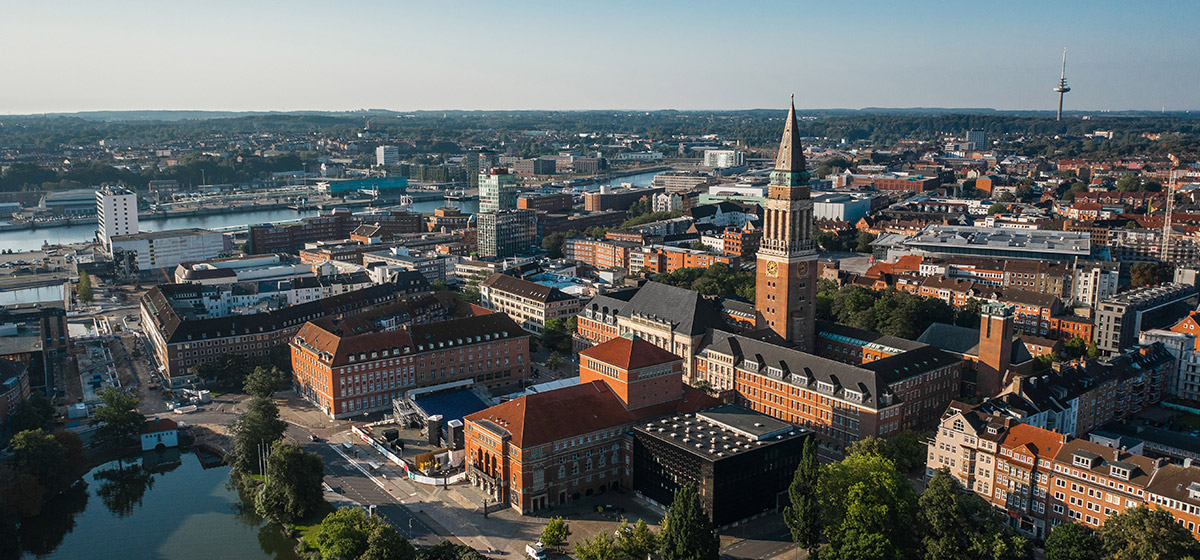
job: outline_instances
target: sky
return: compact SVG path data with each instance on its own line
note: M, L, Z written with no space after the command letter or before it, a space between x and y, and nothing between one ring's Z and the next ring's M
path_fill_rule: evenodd
M987 107L999 109L1054 109L1063 47L1068 47L1066 110L1200 110L1200 1L923 1L755 1L564 1L380 0L38 1L0 0L0 114L147 109L194 110L495 110L518 109L710 110L784 107L793 92L798 108L926 107Z

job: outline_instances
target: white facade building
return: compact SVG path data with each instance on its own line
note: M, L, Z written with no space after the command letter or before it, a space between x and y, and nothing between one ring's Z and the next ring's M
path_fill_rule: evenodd
M137 234L139 230L137 200L134 193L122 187L113 187L109 186L96 190L97 221L100 239L104 246L111 251L111 241L114 236Z
M183 263L208 260L218 258L229 250L224 234L207 230L189 229L136 233L129 235L118 235L110 237L110 251L136 251L138 268L143 271L155 268L174 268Z
M1167 382L1167 389L1169 393L1181 399L1192 401L1200 401L1200 353L1197 349L1196 343L1197 334L1175 332L1164 329L1153 329L1140 333L1140 344L1149 344L1160 341L1176 359L1175 365Z
M744 156L743 152L736 150L705 150L703 160L705 166L724 169L744 165Z
M385 145L376 148L376 165L382 167L390 166L399 164L399 151L397 146Z
M855 223L868 214L871 207L871 199L846 193L826 193L813 196L813 211L814 219L821 220L837 220Z
M1117 292L1119 277L1119 263L1107 261L1079 261L1076 266L1071 287L1073 301L1078 304L1084 305L1094 309L1099 302L1113 295Z

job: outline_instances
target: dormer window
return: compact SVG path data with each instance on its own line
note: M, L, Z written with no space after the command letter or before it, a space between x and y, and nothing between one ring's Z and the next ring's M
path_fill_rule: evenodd
M1129 480L1130 473L1128 469L1121 467L1113 465L1110 469L1110 475L1115 478L1122 480Z

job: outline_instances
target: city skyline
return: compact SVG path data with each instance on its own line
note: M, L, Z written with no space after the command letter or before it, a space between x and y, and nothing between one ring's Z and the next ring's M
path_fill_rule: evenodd
M0 115L101 110L332 111L372 108L398 110L655 110L724 110L778 107L781 92L796 92L798 109L943 107L1054 111L1063 46L1070 48L1068 75L1072 88L1064 111L1200 109L1200 39L1187 31L1200 6L1182 2L1159 2L1147 7L1108 2L1064 5L1024 2L968 7L941 1L915 7L870 1L834 6L771 2L737 7L716 3L607 4L603 12L541 2L502 4L468 2L454 12L437 5L403 5L363 0L334 8L318 2L295 2L287 10L217 1L200 7L132 2L12 5L0 26L0 47L15 55L0 61L0 72L21 84L0 95Z

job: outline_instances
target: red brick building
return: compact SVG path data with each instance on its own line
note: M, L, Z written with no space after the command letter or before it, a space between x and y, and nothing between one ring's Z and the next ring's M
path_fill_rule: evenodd
M298 393L333 418L343 418L366 412L392 409L392 401L412 389L468 379L490 388L516 386L529 376L529 335L507 315L496 313L449 319L449 308L434 298L395 305L349 318L327 317L306 323L291 341L293 382Z
M632 441L624 435L634 423L671 414L684 414L718 405L717 400L682 384L682 358L632 336L618 337L580 353L580 385L524 396L464 417L464 436L468 479L496 499L523 514L533 513L585 497L621 488L631 488L631 467Z

